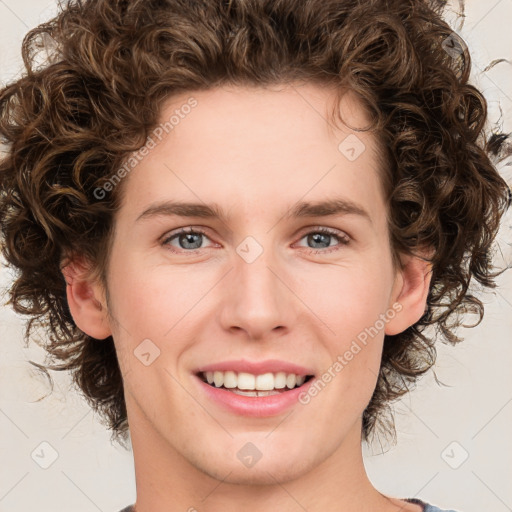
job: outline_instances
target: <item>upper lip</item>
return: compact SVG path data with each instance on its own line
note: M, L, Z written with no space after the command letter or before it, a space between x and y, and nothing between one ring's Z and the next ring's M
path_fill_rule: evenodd
M272 359L260 361L251 361L243 359L237 360L224 361L203 366L195 370L195 374L213 371L233 371L238 373L243 372L258 375L266 373L274 373L283 372L289 374L294 374L306 376L315 374L312 370L300 365L280 360Z

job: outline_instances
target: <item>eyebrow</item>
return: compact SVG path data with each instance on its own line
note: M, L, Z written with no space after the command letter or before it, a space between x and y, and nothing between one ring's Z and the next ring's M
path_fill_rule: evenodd
M346 214L357 215L363 217L371 223L373 222L368 212L361 206L352 201L341 198L334 198L336 199L312 202L298 202L285 216L285 218L319 217Z
M152 204L137 217L136 222L140 220L160 216L176 216L218 219L222 222L227 224L227 217L220 206L215 203L210 204L200 203L189 203L169 200ZM325 217L339 215L357 215L362 217L372 223L369 213L361 206L349 200L341 198L311 202L306 202L302 201L297 203L290 209L286 213L283 218Z

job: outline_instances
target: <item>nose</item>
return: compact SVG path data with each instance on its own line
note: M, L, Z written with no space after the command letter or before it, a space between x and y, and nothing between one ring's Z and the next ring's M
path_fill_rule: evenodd
M249 340L260 340L272 335L283 334L288 331L297 312L297 302L292 291L293 285L291 278L283 267L272 254L270 249L265 249L254 261L249 262L239 255L235 256L234 267L227 277L227 281L223 290L223 302L220 314L220 320L223 328L232 332L243 331Z

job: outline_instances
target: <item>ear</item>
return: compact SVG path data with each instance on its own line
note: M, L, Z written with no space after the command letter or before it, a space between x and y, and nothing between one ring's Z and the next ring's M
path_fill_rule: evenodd
M67 284L66 289L67 300L70 311L75 323L79 329L93 338L98 339L104 339L112 334L108 320L106 303L102 287L96 281L91 279L89 268L83 261L73 260L61 269Z
M392 292L391 304L394 304L393 309L398 313L386 323L385 334L390 335L394 335L398 334L417 322L424 314L426 310L426 303L432 275L432 266L430 262L417 256L404 255L401 257L402 263L402 269L398 269L396 274Z

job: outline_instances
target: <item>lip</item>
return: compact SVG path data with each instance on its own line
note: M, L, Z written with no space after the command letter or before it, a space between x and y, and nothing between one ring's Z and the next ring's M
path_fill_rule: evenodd
M227 411L238 415L252 417L268 417L278 415L297 404L299 396L308 390L309 386L315 381L314 377L309 380L299 387L274 395L259 397L254 397L238 395L223 388L217 388L203 381L198 375L194 375L194 379L198 382L202 393L205 393L210 402L216 403L222 408Z
M196 375L202 372L213 371L233 371L238 373L243 372L259 375L266 373L273 373L284 372L288 374L292 373L299 375L315 375L314 370L289 362L280 360L272 359L261 361L251 361L242 359L240 360L234 360L215 363L197 368L194 372Z
M228 412L243 416L254 417L266 417L278 415L297 404L299 396L306 391L315 379L313 370L300 365L280 360L272 359L261 361L251 361L243 359L213 363L196 369L194 377L198 384L202 393L204 393L209 400ZM245 372L257 375L282 372L313 377L299 387L274 395L259 397L254 397L238 395L223 388L217 388L203 381L199 373L225 371Z

